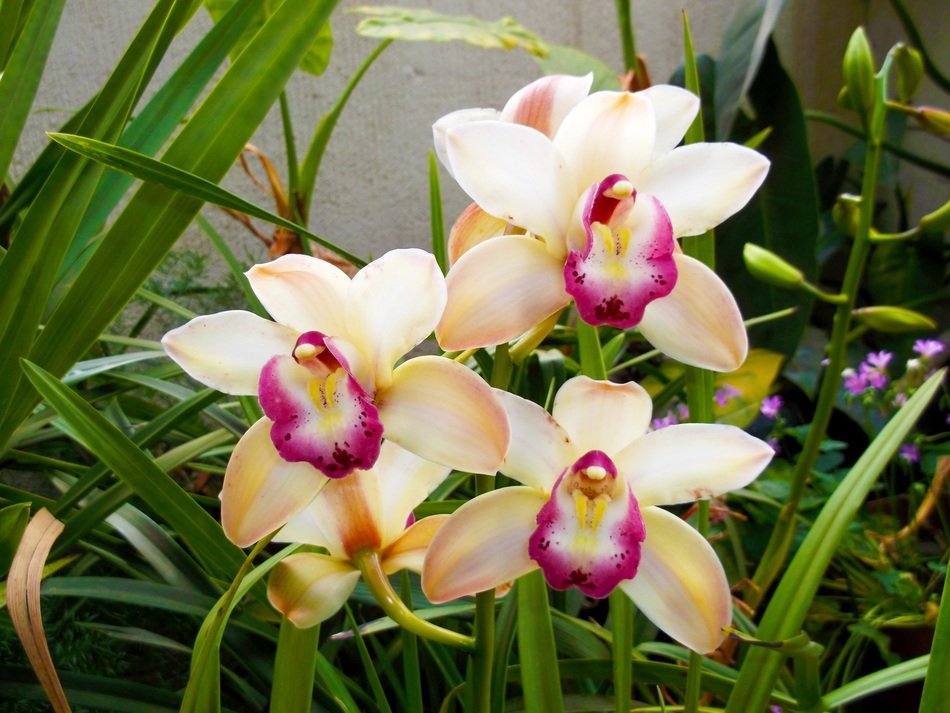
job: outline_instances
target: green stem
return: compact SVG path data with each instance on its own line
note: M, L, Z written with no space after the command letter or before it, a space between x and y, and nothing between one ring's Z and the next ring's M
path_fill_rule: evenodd
M816 461L832 415L845 363L847 341L852 313L869 252L871 227L882 147L883 123L886 109L882 99L876 103L868 140L862 187L859 220L841 291L847 300L837 305L834 317L828 355L828 363L823 376L814 416L792 477L789 495L780 513L765 551L753 577L753 586L748 589L747 602L753 609L758 606L767 590L784 567L794 536L797 509ZM878 92L883 93L883 77L878 78Z
M273 713L307 713L311 710L320 627L316 626L306 629L297 628L289 619L282 618L280 627L277 650L275 658L270 709Z
M950 92L950 80L939 69L933 61L931 56L927 51L923 43L922 38L903 0L890 0L891 4L912 44L920 53L927 75L946 92Z
M289 104L285 91L280 93L279 103L287 158L287 197L290 219L295 223L304 224L305 220L300 213L298 200L299 190L299 169L297 155L296 143Z
M360 571L364 582L384 612L398 624L415 635L448 645L468 650L474 650L474 638L435 625L416 616L406 605L393 589L388 577L383 572L378 552L368 550L354 555L352 562Z
M631 653L634 641L633 631L634 607L629 597L619 589L615 589L610 595L609 600L612 640L613 675L615 694L615 713L628 713L631 707L632 670Z
M564 709L553 629L550 613L546 583L540 570L536 570L521 577L516 584L518 611L518 644L525 709L528 713L563 713Z
M636 70L638 65L634 33L633 29L631 0L616 0L615 6L616 8L617 22L621 40L625 71Z

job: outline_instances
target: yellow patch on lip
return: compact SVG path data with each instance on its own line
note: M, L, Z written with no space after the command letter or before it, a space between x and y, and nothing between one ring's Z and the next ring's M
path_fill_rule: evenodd
M321 412L326 412L336 408L337 404L336 393L339 380L342 369L337 369L329 374L325 380L313 380L308 385L308 392L316 408Z

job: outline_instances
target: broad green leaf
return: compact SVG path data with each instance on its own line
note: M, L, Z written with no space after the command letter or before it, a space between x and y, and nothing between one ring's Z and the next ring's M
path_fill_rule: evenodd
M281 619L277 650L274 661L274 672L271 690L270 709L273 713L308 713L311 709L320 627L316 626L305 629L298 628L286 618Z
M929 232L912 241L887 242L877 245L870 255L867 268L867 284L872 304L899 305L919 305L918 309L928 315L931 311L931 302L941 299L940 292L946 285L944 270L944 235Z
M794 354L810 315L812 298L803 292L791 291L758 281L746 270L742 258L742 249L746 242L755 243L779 255L800 269L809 281L814 281L817 274L816 244L819 231L817 192L809 153L807 132L796 89L780 63L774 45L769 42L759 74L748 96L758 114L757 122L747 130L751 133L770 125L774 129L759 150L771 160L769 174L759 191L739 214L716 229L716 262L718 271L725 276L744 314L771 312L793 306L798 310L794 316L779 321L762 324L750 329L750 339L756 344L788 356Z
M908 683L923 679L927 671L928 663L933 657L926 655L893 665L873 673L850 681L839 688L824 695L821 700L823 710L833 710L853 703L873 694ZM938 679L946 680L946 666L939 669ZM937 711L939 707L925 708L922 704L921 711ZM939 700L946 701L946 695ZM950 692L945 690L945 695Z
M440 42L462 41L474 46L492 49L509 49L519 48L537 56L545 56L548 50L544 42L512 18L504 17L496 21L487 21L471 16L445 15L428 9L387 6L359 6L349 11L370 16L359 23L356 32L364 36L385 39Z
M0 38L0 106L4 108L0 114L0 183L4 180L30 110L62 12L65 0L35 0L32 4L26 21L5 67L2 63L6 55L6 50ZM0 21L8 20L6 6L9 1L11 14L21 3L7 0L0 11ZM13 31L17 23L15 19L13 27L0 28L0 36Z
M881 431L826 502L781 579L758 627L757 635L761 640L774 641L790 638L799 632L830 561L870 490L933 397L940 389L947 370L943 369L927 380ZM784 660L783 655L761 647L754 647L747 654L726 710L731 713L764 710Z
M300 62L299 67L310 74L317 76L323 73L328 65L333 46L333 34L329 21L320 28ZM257 6L251 26L236 43L230 51L230 56L234 59L244 50L254 33L262 26L269 15L268 6L275 4L271 2L261 3L257 0ZM204 5L216 23L219 23L229 10L236 4L236 0L204 0Z
M147 183L138 190L101 241L97 249L49 319L31 351L31 360L58 374L64 373L89 347L106 326L112 322L148 275L154 270L200 208L199 201ZM286 0L212 90L164 154L163 161L212 181L219 180L232 164L277 97L312 38L334 7L332 0ZM0 443L6 442L8 435L37 402L28 383L22 382L16 390L7 390L11 405L0 427ZM10 261L9 253L0 270ZM118 275L116 265L123 266Z
M573 47L555 44L546 45L548 52L544 55L535 55L534 59L545 75L564 74L578 76L593 73L592 92L604 90L620 91L621 87L620 81L615 71L600 59Z
M35 387L73 429L84 446L91 451L172 527L195 554L207 570L219 578L231 579L243 560L240 550L226 539L219 525L198 505L147 455L80 397L50 374L28 362L24 362L24 369Z
M744 0L732 17L723 35L716 70L715 102L717 138L724 139L730 135L734 121L746 94L755 78L772 31L785 4L785 0Z
M24 0L5 0L0 3L0 72L5 67L10 51L16 41L22 24L21 17L28 14L25 10L31 3Z
M19 543L30 517L30 503L18 503L0 509L0 575L4 575L8 571Z

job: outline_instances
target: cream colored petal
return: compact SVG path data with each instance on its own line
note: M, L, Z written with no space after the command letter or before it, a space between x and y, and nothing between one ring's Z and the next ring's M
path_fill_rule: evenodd
M756 478L772 459L774 452L769 445L734 426L711 424L682 424L667 427L644 435L615 456L614 460L619 472L623 474L642 506L674 504L712 497L743 487Z
M714 227L740 210L749 200L764 180L769 167L769 161L756 151L732 143L697 143L678 147L656 160L638 177L636 185L638 191L654 195L659 198L670 217L675 237L700 234Z
M536 564L528 555L528 539L537 526L536 515L548 498L535 488L518 486L499 489L479 496L460 507L442 527L429 546L422 573L422 587L428 599L435 604L497 587L537 568Z
M451 229L447 245L449 264L454 265L462 255L477 245L491 238L505 234L507 226L506 222L487 213L475 203L471 203L458 217Z
M574 181L575 199L592 184L602 181L611 174L621 174L631 179L642 171L649 161L653 148L656 129L652 102L641 95L624 92L596 92L579 103L564 119L554 139L554 145L565 158Z
M161 341L166 353L193 378L210 387L229 394L240 395L257 395L260 371L270 358L279 354L290 354L299 335L292 329L243 311L227 311L199 317L167 333Z
M552 75L540 78L515 93L507 103L501 113L501 120L529 126L552 138L568 112L588 95L593 79L592 73L582 77L563 75Z
M360 573L346 562L319 554L301 553L291 555L277 564L268 582L268 599L273 606L299 628L310 628L329 618L343 606L359 580Z
M495 389L496 395L507 413L511 427L511 444L500 470L506 475L546 493L550 493L557 479L583 452L578 452L567 433L541 406L513 394Z
M481 243L463 255L450 271L446 279L448 299L442 318L436 329L436 335L442 348L448 351L481 347L507 342L519 336L568 304L571 300L564 289L563 262L551 256L540 241L524 236L503 236Z
M562 157L547 137L529 127L497 121L480 121L460 125L447 132L446 148L452 171L463 190L488 213L550 240L562 242L579 192L575 187Z
M381 558L384 572L391 574L402 569L408 569L417 573L421 573L425 556L430 543L440 529L450 517L446 514L427 516L414 523L384 551Z
M350 340L360 348L375 373L375 387L382 390L388 386L393 366L398 359L431 334L442 314L446 300L446 290L444 278L435 259L430 253L417 249L398 249L389 252L360 270L353 279L347 298L346 310L347 330Z
M698 261L676 252L674 256L679 273L675 287L668 296L651 302L647 307L639 327L641 334L653 345L669 356L688 364L721 372L733 371L741 366L748 352L748 338L739 308L725 283L710 269Z
M397 445L394 441L388 440L383 442L379 458L373 468L378 474L379 497L382 507L380 513L380 525L384 547L388 545L402 535L406 527L406 523L414 508L424 501L437 486L442 483L451 471L450 467L425 460Z
M238 442L228 463L221 493L221 519L224 532L230 540L240 547L247 547L283 525L313 500L328 479L307 463L289 463L280 457L273 445L270 434L271 420L261 419L251 426Z
M721 564L709 543L690 526L675 516L658 508L644 508L641 512L646 530L646 539L642 545L639 568L635 578L620 583L619 587L630 596L640 611L658 627L678 642L700 653L707 653L717 649L723 638L723 627L731 625L732 605L729 586Z
M644 434L649 426L652 412L652 402L646 391L634 382L619 384L606 381L597 381L584 376L577 376L565 382L557 393L552 410L554 419L566 430L574 444L579 456L591 450L600 450L610 457Z
M433 136L435 152L441 163L451 172L451 167L448 161L446 146L446 132L456 126L474 121L491 120L496 120L500 118L500 113L497 109L485 108L471 108L458 110L443 116L433 124Z
M468 368L443 357L423 356L405 361L395 370L391 387L378 395L376 404L388 438L420 457L466 472L494 474L502 462L510 441L510 434L507 416L486 382Z
M329 336L342 334L344 330L343 312L345 296L351 280L342 270L328 262L308 255L290 254L278 258L274 261L253 266L246 274L253 290L275 321L291 327L299 332L317 331Z
M685 89L670 85L655 85L637 93L641 96L648 98L653 106L656 126L656 136L653 152L653 159L665 154L679 144L699 110L700 102L698 97Z

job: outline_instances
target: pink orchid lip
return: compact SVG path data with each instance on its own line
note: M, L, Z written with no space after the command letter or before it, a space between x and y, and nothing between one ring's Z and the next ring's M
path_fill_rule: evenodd
M266 416L272 421L271 440L280 457L289 462L306 462L330 478L342 478L357 469L364 470L373 466L379 456L383 427L373 400L350 373L345 361L336 355L326 336L316 331L303 333L298 339L290 356L278 355L271 358L261 371L258 393L261 406Z
M579 313L586 323L628 329L639 325L648 303L671 294L677 279L677 268L673 258L675 246L671 221L660 201L652 195L639 195L629 180L621 174L613 174L588 189L584 197L579 216L587 240L582 249L570 249L564 268L565 289L574 299Z
M596 598L607 597L621 581L631 579L636 575L641 555L641 546L646 534L638 503L623 479L618 477L616 466L604 452L594 450L588 452L562 473L553 490L550 498L537 515L538 528L530 535L528 546L529 556L537 562L550 586L560 591L575 585L587 595Z

